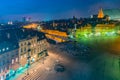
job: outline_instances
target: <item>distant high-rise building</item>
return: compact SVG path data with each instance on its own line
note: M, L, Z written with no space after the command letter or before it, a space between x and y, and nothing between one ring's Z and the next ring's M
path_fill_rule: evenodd
M30 22L31 21L31 17L27 17L27 22Z
M24 22L30 22L31 21L31 17L23 17L22 20Z
M12 21L8 21L8 25L12 25L14 23Z
M22 21L25 22L27 21L27 18L26 17L22 17Z
M76 19L75 15L74 17L73 15L73 19Z
M74 16L73 15L72 22L72 23L76 23L77 22L77 18Z
M104 18L104 14L102 8L101 8L98 13L98 18Z

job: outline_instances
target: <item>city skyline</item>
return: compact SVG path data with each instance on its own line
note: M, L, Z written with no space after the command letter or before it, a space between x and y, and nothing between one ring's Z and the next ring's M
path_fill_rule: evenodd
M119 6L120 0L2 0L0 3L0 61L0 80L120 80L120 4Z
M119 3L120 1L118 0L86 0L88 1L82 0L74 0L76 1L70 0L66 0L62 1L58 0L50 0L52 1L44 0L45 1L37 0L23 0L25 1L21 0L13 0L12 2L7 0L3 0L5 1L1 1L0 5L0 9L2 12L0 14L0 22L15 20L21 20L21 18L25 16L27 17L31 17L33 21L34 20L45 20L43 21L55 19L72 18L70 17L75 16L78 18L83 17L88 17L92 14L97 14L99 9L101 8L106 9L120 8Z

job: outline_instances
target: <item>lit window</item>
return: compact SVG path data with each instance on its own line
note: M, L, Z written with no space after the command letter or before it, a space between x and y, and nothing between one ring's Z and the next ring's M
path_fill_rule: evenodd
M14 59L12 59L12 64L14 64Z
M34 48L36 45L37 44L34 44Z
M8 46L6 49L7 50L9 50Z
M3 48L3 51L5 51L5 48Z
M33 47L33 45L30 46Z
M23 56L26 57L26 54Z
M22 55L21 58L22 60Z
M18 58L16 58L16 62L18 62Z

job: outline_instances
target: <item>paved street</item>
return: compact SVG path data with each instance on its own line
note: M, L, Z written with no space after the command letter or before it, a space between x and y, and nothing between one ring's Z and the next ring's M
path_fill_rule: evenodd
M53 45L51 44L48 51L49 51L49 55L44 61L42 60L35 64L34 65L30 70L29 68L29 73L31 73L27 76L22 76L16 79L19 80L52 80L120 80L120 75L119 77L120 72L119 63L119 57L115 55L105 52L103 54L102 50L101 52L95 51L91 51L90 56L83 56L77 57L72 55L70 52L68 54L67 52L62 50L61 48L65 46L62 44ZM55 62L56 63L60 63L65 66L65 71L63 72L56 72L54 69Z

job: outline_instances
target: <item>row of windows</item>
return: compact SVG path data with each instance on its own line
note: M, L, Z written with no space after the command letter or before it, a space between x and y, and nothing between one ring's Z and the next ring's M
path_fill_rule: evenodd
M41 47L46 46L46 40L41 40L43 41L38 42L38 45L41 45ZM28 49L25 47L20 49L20 53L24 53L27 52ZM36 44L32 44L31 47L32 48L38 46Z
M3 52L8 51L9 50L8 46L7 48L0 49L0 53Z
M28 41L25 42L20 44L20 46L28 45L28 42ZM30 43L34 43L38 40L35 39L31 41L29 41Z
M42 45L40 46L36 49L34 49L29 52L30 55L37 54L35 53L39 53L47 48L45 47L47 46ZM26 58L27 58L28 54L29 53L26 54L24 54L24 56L21 56L21 60L23 57ZM42 47L41 48L41 46L42 46Z
M31 47L33 47L38 46L36 44L32 44Z
M16 62L18 62L18 58L13 58L15 59L10 60L12 61L8 60L1 60L0 62L0 66L2 66L6 64L11 64L9 63L14 64Z
M9 65L3 66L3 63L5 62L0 62L0 66L1 64L0 69L0 73L5 72L3 71L9 70ZM12 59L11 62L10 60L11 64L13 64L18 62L18 58L14 58L16 59Z
M25 46L24 48L20 48L20 52L23 53L27 52L28 50Z
M46 43L46 40L42 40L38 42L38 46L40 44L42 44ZM21 47L26 45L27 47L28 42L23 42L25 43L21 43ZM36 40L33 41L35 42L30 42L31 44L35 43Z

